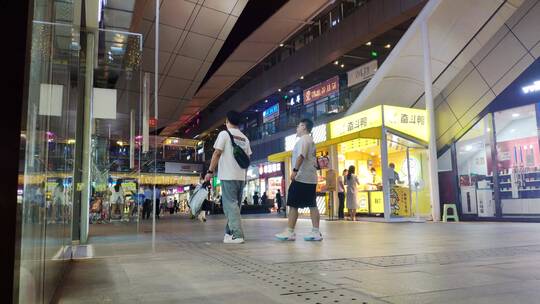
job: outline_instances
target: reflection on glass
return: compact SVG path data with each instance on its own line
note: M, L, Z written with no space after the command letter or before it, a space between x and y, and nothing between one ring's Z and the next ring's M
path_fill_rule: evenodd
M463 214L477 214L480 216L490 217L495 215L495 203L493 195L493 166L491 156L491 116L487 116L481 120L462 137L456 144L456 153L460 192L461 194L461 205Z
M531 105L512 109L494 113L495 121L497 146L497 168L499 175L499 185L501 202L503 214L525 214L529 213L536 214L540 213L540 204L538 198L540 198L540 149L538 139L536 105Z

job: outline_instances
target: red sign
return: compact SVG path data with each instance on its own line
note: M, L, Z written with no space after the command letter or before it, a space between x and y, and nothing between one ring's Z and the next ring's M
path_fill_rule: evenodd
M340 77L336 76L323 82L313 86L303 91L304 100L304 104L308 104L314 101L330 95L339 91L339 78Z
M157 125L157 118L153 117L149 118L149 126L152 127L156 127Z

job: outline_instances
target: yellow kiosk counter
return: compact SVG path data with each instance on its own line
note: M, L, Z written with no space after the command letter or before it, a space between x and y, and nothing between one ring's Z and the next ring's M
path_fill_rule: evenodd
M330 160L329 169L333 169L340 175L344 169L354 166L360 183L357 196L358 214L383 215L386 221L398 221L413 217L427 217L431 212L429 193L428 162L427 144L428 130L425 110L381 105L339 119L316 128L324 128L324 132L314 129L313 135L318 154L327 154ZM291 151L294 146L295 134L285 138L286 151L268 156L268 160L274 162L284 161L285 165L286 185L290 184L291 160ZM331 209L337 214L337 203ZM321 176L326 177L326 170L321 170ZM334 192L334 202L338 201ZM377 183L379 187L373 187Z

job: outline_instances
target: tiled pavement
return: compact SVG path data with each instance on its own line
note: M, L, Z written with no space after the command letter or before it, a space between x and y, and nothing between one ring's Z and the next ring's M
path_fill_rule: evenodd
M320 226L326 240L319 243L304 242L301 238L295 242L280 243L273 239L273 234L283 229L285 220L274 215L249 217L244 220L247 243L240 245L221 244L224 218L211 216L205 224L174 216L162 219L158 222L155 252L152 251L150 225L146 223L139 226L132 224L99 225L91 227L93 258L73 261L59 295L59 303L310 303L540 303L540 223L409 223L391 224L367 222L322 222ZM300 220L297 230L300 236L311 228L309 220Z

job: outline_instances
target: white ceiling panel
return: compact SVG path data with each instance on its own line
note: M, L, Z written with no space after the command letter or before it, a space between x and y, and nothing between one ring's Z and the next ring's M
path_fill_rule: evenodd
M129 11L132 11L134 7L135 3L135 0L108 0L106 6L112 8Z
M215 41L212 47L205 60L208 61L212 61L214 60L221 49L225 41L223 40L218 40L220 39L216 40Z
M159 93L160 95L164 95L170 97L178 98L183 97L188 88L191 83L190 81L182 79L171 77L166 77L163 83L160 88Z
M212 64L212 62L205 61L202 65L194 80L200 82L204 79L205 76Z
M224 26L218 37L219 39L224 40L226 39L232 30L238 19L239 18L231 15L230 14Z
M159 47L161 51L173 52L183 30L178 29L173 27L161 24L160 27L160 43ZM153 26L150 32L145 40L144 46L150 48L155 48L155 27Z
M236 4L231 13L231 15L232 15L239 17L246 5L249 0L238 0Z
M288 34L299 26L299 23L288 20L283 20L282 22L268 23L265 27L261 27L250 36L246 41L253 42L259 42L261 41L274 43L275 45L279 45Z
M177 55L173 64L169 72L169 75L186 79L194 79L204 61L180 55Z
M237 1L238 0L205 0L203 3L204 6L210 8L229 14L231 13Z
M212 37L217 38L222 30L228 17L228 15L224 13L211 9L204 7L202 7L197 16L196 19L191 28L191 31Z
M194 3L182 0L164 0L162 5L160 9L160 23L161 23L175 27L184 29L188 21L194 10L196 5Z
M276 47L274 43L269 42L267 43L259 42L257 43L244 41L241 47L236 48L236 49L227 60L238 61L251 61L255 63L263 58Z
M143 70L148 71L153 71L155 68L155 51L154 49L145 48L143 49L142 62ZM159 74L165 73L164 72L166 65L169 61L171 54L172 53L161 51L160 50L158 58L159 68Z
M156 12L155 5L155 1L153 0L147 0L146 3L144 10L143 18L148 20L153 21L155 18L155 10Z
M227 61L221 66L215 74L217 76L242 76L248 70L253 66L253 63L248 61L249 62L243 61Z
M190 32L187 37L182 46L179 52L179 54L194 58L201 59L199 60L204 60L209 52L215 40L209 37Z

